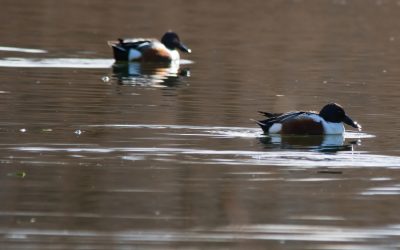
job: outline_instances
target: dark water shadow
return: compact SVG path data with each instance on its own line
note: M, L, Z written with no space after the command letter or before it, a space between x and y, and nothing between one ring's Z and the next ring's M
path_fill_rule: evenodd
M173 87L178 85L181 83L181 79L184 78L190 77L190 70L187 66L183 67L179 62L163 63L142 63L136 62L122 63L114 63L112 67L113 71L113 77L116 77L119 84L124 85L140 86L155 87Z
M266 148L271 149L283 149L306 150L310 150L325 153L335 153L341 151L353 151L355 145L361 145L361 139L351 139L345 140L345 137L342 135L268 135L268 136L259 138L259 140Z

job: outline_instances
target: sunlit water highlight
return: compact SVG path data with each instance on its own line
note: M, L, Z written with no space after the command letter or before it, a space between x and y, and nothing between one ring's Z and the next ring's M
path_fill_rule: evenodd
M361 193L363 195L392 195L396 196L400 195L400 184L394 184L396 185L389 186L373 187Z
M189 141L193 138L197 137L220 138L242 138L248 140L260 140L260 145L265 145L258 150L234 149L225 150L221 149L193 148L185 144L175 147L154 146L150 147L103 147L99 145L79 145L66 147L62 145L35 145L11 147L12 150L42 153L47 152L64 152L70 154L101 154L116 154L119 158L129 161L140 161L152 158L152 160L185 162L193 164L252 165L284 166L301 168L326 167L377 167L400 168L400 157L371 154L369 152L357 151L357 145L349 144L345 140L358 139L367 139L374 136L365 133L355 132L346 132L345 136L322 137L320 141L318 136L317 144L309 144L310 137L294 137L296 144L285 143L285 147L282 147L282 141L276 140L265 142L268 137L264 135L256 128L234 127L194 126L172 125L159 125L137 124L132 125L112 124L105 125L91 125L81 126L81 130L85 132L91 129L101 127L109 129L143 129L156 130L160 136L185 139ZM301 144L305 140L306 144Z
M31 68L91 68L93 69L98 68L110 68L115 61L111 59L96 59L74 58L47 58L43 59L39 58L16 58L12 57L0 59L0 67L18 67L22 68L26 67Z
M77 58L30 58L10 57L0 59L0 67L13 67L26 68L24 67L33 68L90 68L94 69L99 68L111 68L115 61L114 59L99 59ZM140 66L140 64L136 63L130 63L132 64L127 64L129 69L135 74ZM19 49L15 51L22 51L30 53L44 53L47 51L40 52L40 50L26 49ZM180 60L177 65L185 65L192 64L194 61L186 60Z
M27 229L23 230L0 230L0 234L4 234L4 237L10 239L33 239L40 236L57 237L63 236L84 238L91 239L111 238L121 243L129 244L134 244L139 242L166 243L189 243L212 242L216 243L233 242L240 242L246 240L273 241L281 241L283 245L293 242L317 242L324 243L322 249L365 249L362 244L364 242L369 242L370 246L377 244L381 244L381 240L396 239L400 234L400 225L396 224L380 227L352 227L322 226L302 224L262 224L260 225L235 225L211 229L207 228L198 228L187 230L143 230L137 231L133 230L113 232L98 232L79 230L31 230ZM325 243L340 243L341 245L334 244L330 246ZM385 246L400 246L399 244L389 244Z
M47 53L47 51L45 50L40 49L24 48L12 47L0 46L0 51L14 52L29 53Z
M194 135L214 136L232 138L236 137L251 138L256 138L260 137L265 136L261 129L257 128L241 127L213 126L202 126L180 125L156 124L105 124L103 125L82 125L82 127L102 127L118 129L121 128L130 128L134 129L137 128L160 129L169 129L186 130L202 131L205 133L197 134ZM376 136L362 132L346 131L343 136L346 139L359 139L372 138ZM272 135L275 136L280 136L278 135ZM343 135L338 135L341 137Z

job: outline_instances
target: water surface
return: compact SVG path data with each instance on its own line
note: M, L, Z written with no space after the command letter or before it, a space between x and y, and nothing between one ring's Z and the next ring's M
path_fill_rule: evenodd
M0 198L0 249L330 249L398 249L399 245L400 152L398 148L400 113L398 106L400 72L398 68L400 32L398 17L400 6L397 1L253 1L247 4L240 1L203 1L187 4L176 1L119 1L111 4L107 1L70 1L57 4L53 1L40 0L32 2L3 1L0 20L8 24L0 30L0 136ZM256 111L319 110L325 103L334 101L342 104L350 116L364 126L361 132L349 130L342 136L265 136L253 120L261 118ZM106 42L120 37L159 37L168 29L176 30L193 52L177 64L115 64Z

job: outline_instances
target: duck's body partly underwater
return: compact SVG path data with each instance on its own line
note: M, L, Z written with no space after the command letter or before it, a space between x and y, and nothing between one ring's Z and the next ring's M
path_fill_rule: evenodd
M265 134L289 134L302 135L343 134L345 130L343 123L344 123L360 130L361 126L356 122L352 120L349 116L347 116L344 110L339 104L333 103L329 103L323 107L319 113L312 111L293 111L285 113L279 113L259 112L269 118L256 122L261 127Z
M116 61L137 62L169 62L181 59L179 53L177 50L178 49L186 53L191 53L191 50L184 45L180 40L177 34L170 31L165 33L160 41L156 39L135 38L129 39L118 39L118 41L109 41L108 43L113 49L114 58Z

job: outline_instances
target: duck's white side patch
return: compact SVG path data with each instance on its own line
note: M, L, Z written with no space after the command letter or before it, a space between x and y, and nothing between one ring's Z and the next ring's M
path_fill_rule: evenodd
M142 55L143 54L139 51L135 49L131 49L129 50L128 59L130 61L135 60L141 57Z
M280 123L275 123L269 128L268 132L271 134L276 134L280 133L282 128L282 124Z

